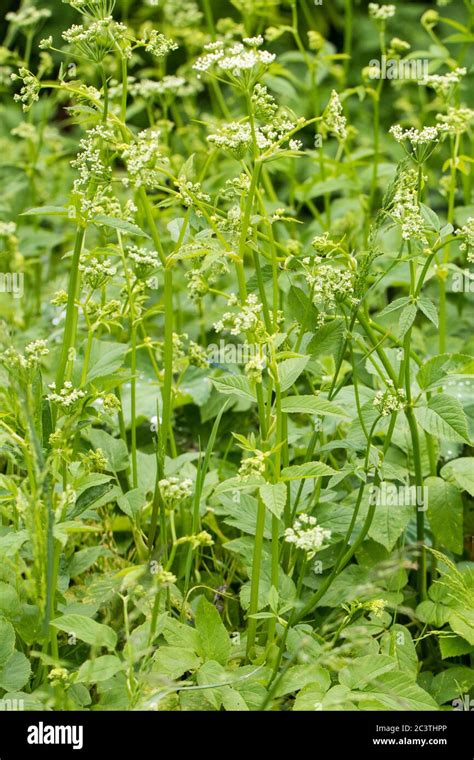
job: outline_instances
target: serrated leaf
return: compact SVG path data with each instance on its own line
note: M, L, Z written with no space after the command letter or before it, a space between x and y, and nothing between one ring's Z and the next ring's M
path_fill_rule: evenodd
M11 623L4 618L0 618L0 666L1 668L13 653L15 645L15 631Z
M128 349L127 345L114 342L109 342L93 339L92 343L89 367L87 374L86 383L101 377L105 377L114 373L123 365Z
M287 489L283 482L274 484L267 483L264 485L260 486L259 490L260 496L267 509L276 517L279 519L283 512L287 496Z
M411 303L404 307L400 315L398 324L399 330L399 337L403 338L412 326L417 314L417 308L415 304Z
M426 406L415 408L415 414L418 422L425 431L437 437L447 440L455 441L470 442L466 416L462 407L458 400L453 397L442 393L432 395Z
M165 681L179 679L186 671L194 671L198 669L201 663L200 659L194 652L182 647L168 646L161 646L154 655L152 669Z
M428 490L428 508L427 513L433 533L439 545L457 554L461 554L463 550L463 507L462 498L457 487L439 477L430 477L425 480L425 486Z
M394 300L387 305L378 315L379 318L398 310L410 303L410 297L403 297Z
M425 316L433 323L435 327L439 326L438 312L435 306L431 300L424 297L420 297L417 301L418 308L422 311Z
M446 479L456 484L461 490L466 491L472 496L474 497L474 457L465 457L452 460L445 465L441 470L441 475Z
M114 630L108 626L99 623L88 617L76 614L64 615L51 621L52 626L69 634L73 634L79 639L91 645L111 649L115 649L117 642L117 636Z
M319 462L310 462L299 465L295 465L284 468L281 473L281 479L284 481L288 481L301 479L322 477L328 475L334 475L337 471L325 463Z
M4 664L0 670L0 688L10 691L15 691L20 689L25 686L29 679L31 674L31 667L29 661L23 653L15 650Z
M247 401L256 402L256 394L249 381L244 375L233 375L228 377L216 379L212 379L212 383L218 392L224 394L238 397Z
M225 627L215 606L209 602L203 595L199 600L196 612L195 624L199 635L199 648L198 652L204 660L214 660L220 664L225 665L229 657L232 646L231 642Z
M103 215L99 215L94 218L94 223L106 226L132 235L139 236L149 239L151 237L138 226L125 220Z
M280 389L282 393L293 385L304 370L309 360L309 356L303 356L301 357L292 358L284 360L278 364L278 373L280 384Z
M347 418L349 415L339 406L323 398L316 396L303 395L299 396L292 396L284 398L281 403L281 411L287 413L305 413L313 415L342 417Z
M86 660L81 666L76 676L75 683L98 683L110 679L117 673L122 670L124 665L118 657L111 655L104 655L92 660Z

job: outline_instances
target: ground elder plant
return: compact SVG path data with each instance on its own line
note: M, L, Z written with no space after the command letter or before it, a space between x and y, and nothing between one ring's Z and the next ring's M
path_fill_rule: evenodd
M182 0L26 0L5 10L0 51L1 120L0 285L0 694L1 704L48 710L340 710L445 710L469 704L474 686L474 549L474 366L472 324L474 242L472 56L474 6L470 0L382 4L357 2Z

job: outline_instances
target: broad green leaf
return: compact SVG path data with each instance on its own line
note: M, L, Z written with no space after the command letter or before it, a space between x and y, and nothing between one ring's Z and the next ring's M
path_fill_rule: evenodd
M65 207L49 205L44 205L46 206L32 208L22 213L21 216L68 216L69 210Z
M336 319L324 325L318 330L314 334L306 346L306 353L310 354L312 358L327 355L337 357L342 346L344 338L344 324L342 319Z
M261 499L267 508L273 515L279 519L283 512L287 496L287 489L284 483L280 483L272 484L268 483L259 487L259 491Z
M293 385L304 370L309 360L309 356L303 356L294 358L286 359L278 364L278 373L280 384L280 389L282 393Z
M89 367L87 374L86 384L98 378L114 374L123 365L128 349L127 345L113 342L109 342L93 339L92 343Z
M301 479L322 477L328 475L333 475L337 472L333 468L326 464L321 462L309 462L304 464L291 466L284 468L281 473L281 479L284 481L296 480Z
M363 689L375 679L386 672L396 669L398 664L395 658L384 655L369 655L354 659L351 663L339 671L339 682L343 685L350 689Z
M474 652L474 645L471 644L463 638L457 635L439 635L439 643L441 654L443 659L446 659L471 654Z
M325 694L327 690L322 688L320 684L316 683L310 683L305 686L297 693L293 706L293 711L318 711L323 709L323 702Z
M199 637L199 648L198 652L204 660L214 660L223 665L225 665L229 657L232 646L229 636L218 612L215 606L209 602L204 596L201 596L197 605L195 622Z
M112 497L120 492L111 482L107 482L92 486L84 491L78 496L74 505L68 512L68 519L73 519L83 513L86 509L95 508L103 504L103 500L108 496Z
M117 657L112 655L104 655L92 660L86 660L81 666L77 674L75 681L77 683L96 683L110 679L124 667L124 663Z
M74 614L69 614L52 620L50 624L54 627L66 632L74 635L79 639L91 645L98 647L105 647L109 649L115 649L117 642L117 636L113 629L108 626L98 623L94 620L85 616Z
M472 645L474 645L474 609L465 609L461 610L457 608L449 617L449 623L452 630L457 634L468 641Z
M322 695L329 689L331 682L330 674L325 668L315 663L310 663L303 665L295 665L289 668L283 675L279 681L274 695L277 697L296 692L309 685L318 688Z
M68 572L71 578L78 576L88 569L102 556L109 556L112 554L109 550L102 546L92 546L75 552L68 565Z
M186 671L194 671L198 669L201 663L200 658L193 652L183 647L165 646L161 646L154 655L153 660L153 671L163 678L164 681L179 679Z
M398 324L399 330L399 337L403 338L408 331L412 326L417 314L417 308L415 304L411 303L404 307L400 315Z
M416 614L420 621L438 628L440 628L447 623L452 612L449 608L442 604L431 600L424 600L416 607Z
M25 655L18 651L14 651L0 669L0 688L10 691L16 691L21 689L29 680L31 673L31 667L29 662Z
M0 618L0 666L1 668L13 653L15 645L15 631L11 623L4 618Z
M390 551L395 545L397 540L407 526L411 519L416 513L414 507L406 504L394 505L382 502L377 504L374 516L368 534L371 538L382 545Z
M394 300L385 307L383 309L378 315L379 318L398 310L404 307L411 302L409 297L403 297Z
M470 442L466 416L462 407L458 400L446 394L441 393L433 395L425 406L415 408L415 414L418 422L425 431L433 435L443 439L454 441Z
M417 302L418 307L429 320L438 328L439 323L438 316L438 312L435 306L431 300L424 297L420 297Z
M213 385L219 393L235 396L244 400L254 402L256 401L256 394L249 381L244 375L231 375L230 376L212 380Z
M452 460L445 465L441 470L442 477L457 485L461 489L468 492L472 496L474 497L474 457L466 457Z
M428 508L427 512L432 530L440 547L444 547L460 555L463 550L463 507L462 498L457 487L439 477L430 477L425 480L425 486L428 490Z
M360 709L371 710L387 710L410 711L438 710L437 704L430 695L422 688L418 686L411 675L395 670L381 674L366 690L352 693L352 698L356 700Z
M385 631L380 640L380 653L392 657L396 660L400 671L409 673L415 677L418 671L418 659L416 649L409 630L404 626L399 624L395 624L387 631Z
M440 705L459 697L469 693L474 686L474 671L468 667L462 666L456 666L443 671L435 675L431 683L430 690L433 696Z
M184 624L173 618L168 618L164 624L163 635L169 645L183 647L191 650L197 652L200 644L199 635L195 628L190 625Z
M103 215L99 215L94 218L94 224L103 225L133 235L144 237L149 239L151 237L138 226L125 220Z
M281 406L282 412L289 413L304 413L313 415L342 417L347 418L349 417L348 413L341 407L323 398L316 396L303 395L301 396L292 396L282 399Z

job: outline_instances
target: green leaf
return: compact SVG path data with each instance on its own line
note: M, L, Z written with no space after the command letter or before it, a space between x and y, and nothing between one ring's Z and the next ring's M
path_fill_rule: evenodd
M368 533L371 538L382 545L391 552L399 537L405 529L415 513L414 507L406 504L393 505L385 502L381 499L381 503L377 503L375 514Z
M88 569L102 556L111 556L111 552L103 546L95 546L80 550L74 554L69 563L68 568L68 572L71 578L77 577Z
M305 413L313 415L328 416L332 416L348 418L349 416L341 407L323 398L317 396L303 395L301 396L292 396L282 399L281 406L282 412L289 413Z
M411 302L409 297L402 297L391 302L380 312L378 316L379 318L384 316L387 314L392 313L404 307Z
M68 208L59 206L49 205L44 205L46 206L32 208L19 215L21 216L68 216Z
M94 449L101 449L108 461L110 471L117 472L127 469L129 465L129 457L127 447L124 441L120 438L115 438L111 435L103 430L97 429L93 429L84 434L91 443Z
M463 638L457 635L443 635L439 637L439 642L441 654L443 659L471 654L474 652L474 646Z
M209 602L204 596L201 596L197 605L195 622L199 637L199 648L198 652L204 660L214 660L223 665L225 665L230 655L232 645L225 627L215 606Z
M456 666L435 675L431 683L430 691L439 704L443 704L465 694L468 694L474 686L474 671L467 667L461 666Z
M409 630L404 626L399 624L395 624L387 631L385 631L380 640L380 653L395 658L399 670L410 674L415 677L418 671L418 659L416 649Z
M438 314L436 307L430 299L424 297L420 297L417 301L418 307L433 324L438 327L439 323Z
M194 627L182 623L172 618L168 618L164 624L163 635L169 645L183 647L198 653L200 642L198 633Z
M426 406L418 407L415 408L415 414L418 422L425 431L437 437L447 440L455 441L470 442L466 416L462 407L458 400L446 394L440 393L432 396L429 400Z
M462 498L457 487L439 477L430 477L425 480L425 485L428 489L428 508L427 513L432 531L439 545L457 554L461 554L463 550L463 507Z
M128 349L127 345L114 342L101 341L93 338L90 358L89 369L87 374L86 383L101 377L105 377L114 374L123 365Z
M3 666L13 653L15 646L15 631L11 623L3 618L0 618L0 667Z
M86 660L81 666L76 676L75 683L95 683L107 680L111 678L122 669L124 665L118 657L111 655L104 655L92 660Z
M379 676L366 690L352 693L352 698L357 699L357 703L361 709L374 710L421 711L428 710L438 710L437 704L429 694L414 681L413 677L408 674L397 671L389 671Z
M467 609L463 610L457 609L452 612L449 618L449 624L451 628L455 633L468 641L472 645L474 645L474 609Z
M310 354L313 359L319 356L329 355L336 358L338 356L344 340L344 324L342 320L336 319L324 325L318 330L314 334L306 346L306 353Z
M0 688L10 691L16 691L22 688L26 684L30 677L31 673L31 667L29 661L22 652L14 651L4 664L0 670Z
M73 519L81 514L88 508L93 508L101 502L103 498L108 494L112 495L112 491L114 494L117 490L112 483L108 482L92 486L81 493L77 498L74 506L68 513L68 519Z
M293 385L304 370L309 360L309 356L302 356L300 357L292 358L284 360L278 364L278 374L280 382L280 389L282 393Z
M154 655L153 660L153 671L157 673L164 681L179 679L186 671L195 671L199 668L201 661L199 657L193 652L181 647L167 646L161 646Z
M267 508L273 515L279 519L283 512L287 496L287 489L284 483L280 483L272 484L268 483L259 487L259 491L261 499Z
M296 692L309 685L317 688L320 694L324 694L329 689L331 682L330 673L320 665L315 663L309 663L302 665L295 665L289 668L282 676L278 683L275 695L277 697Z
M99 215L94 218L94 224L103 225L133 235L144 237L150 240L150 236L146 233L138 226L125 220L103 215Z
M417 306L413 302L404 307L400 315L398 326L399 326L399 337L403 338L408 331L412 326L417 314Z
M397 662L395 658L384 655L368 655L353 660L350 664L339 671L339 682L344 686L350 689L363 689L372 681L381 675L397 668Z
M244 375L232 375L227 377L222 377L218 379L212 379L212 382L217 391L222 394L231 395L241 398L247 401L256 402L256 394L249 381Z
M472 496L474 497L474 457L466 457L453 460L447 463L441 470L441 475L446 479L455 484L461 489L468 492Z
M283 469L281 473L281 479L284 481L288 481L309 478L315 478L330 475L334 475L337 471L325 463L319 462L310 462L299 465L290 466Z
M117 642L117 636L113 629L108 626L98 623L94 620L85 616L74 614L69 614L52 620L50 624L54 627L69 634L73 634L79 639L91 645L99 647L105 647L112 650L115 649Z

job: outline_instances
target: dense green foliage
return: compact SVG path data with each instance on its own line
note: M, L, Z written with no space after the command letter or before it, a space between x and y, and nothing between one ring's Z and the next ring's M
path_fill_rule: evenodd
M438 710L464 704L473 688L474 616L473 514L474 358L472 324L474 242L472 66L474 6L471 1L385 5L304 0L39 0L6 11L0 53L0 516L0 700L19 700L26 709L87 710Z

